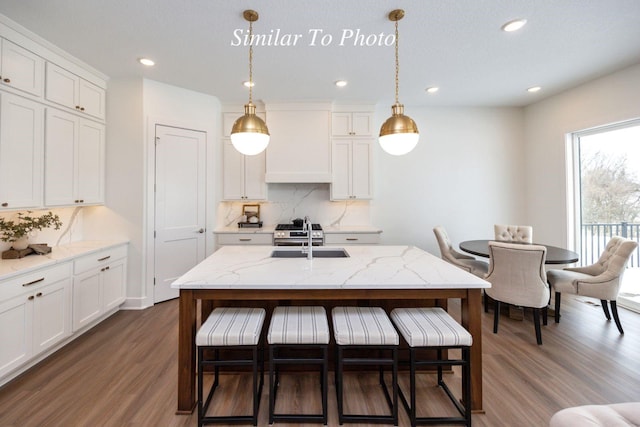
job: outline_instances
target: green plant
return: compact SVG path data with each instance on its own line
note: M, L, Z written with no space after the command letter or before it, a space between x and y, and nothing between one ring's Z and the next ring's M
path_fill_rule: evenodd
M58 215L49 212L40 216L31 216L32 211L28 211L26 213L18 212L16 220L7 220L3 218L0 218L0 240L7 242L14 242L22 237L27 236L30 232L53 226L55 230L59 230L62 225Z

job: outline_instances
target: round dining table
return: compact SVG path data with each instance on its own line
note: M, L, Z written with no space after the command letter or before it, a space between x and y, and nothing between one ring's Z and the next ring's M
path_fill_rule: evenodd
M546 247L547 249L545 264L571 264L577 262L579 259L579 255L575 252L562 248L549 245L534 243L534 244ZM460 243L459 246L461 250L470 254L482 257L489 258L489 242L494 240L468 240ZM513 242L503 242L506 243L513 243L525 245L529 245L529 243Z

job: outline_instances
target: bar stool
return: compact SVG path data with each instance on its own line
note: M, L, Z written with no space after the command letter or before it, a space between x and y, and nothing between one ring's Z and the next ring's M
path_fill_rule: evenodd
M427 308L401 308L392 310L391 318L409 346L410 356L410 405L407 401L400 387L400 397L409 415L412 427L421 424L463 424L471 427L471 387L470 364L470 348L472 344L472 336L443 309L439 307ZM437 366L437 382L444 390L460 414L460 417L416 417L416 367L425 365ZM457 400L443 380L442 367L451 365L462 366L462 397L463 405ZM437 360L428 359L418 360L416 352L424 349L435 349L437 353ZM462 359L443 359L442 351L446 349L461 349Z
M261 308L245 308L230 307L214 309L198 331L196 335L196 345L198 349L198 426L216 423L251 423L256 427L261 393L264 381L264 361L259 350L260 336L265 317L265 310ZM219 368L227 366L248 366L252 366L253 386L253 408L252 415L208 416L206 414L216 389L219 383ZM214 367L214 381L205 402L203 404L203 375L204 367ZM236 354L235 358L220 360L219 352L222 348L231 355ZM258 365L260 365L260 376L258 372ZM213 353L213 358L206 356ZM249 359L247 353L252 354Z
M326 425L327 421L328 356L329 328L325 308L320 306L279 306L274 309L267 337L269 345L269 425L275 421L294 422L321 422ZM275 413L275 405L279 383L279 365L295 365L320 365L320 383L322 403L322 414L307 414ZM320 355L311 356L307 354L295 355L306 351L315 352Z
M397 381L398 373L398 349L399 337L385 311L380 307L335 307L332 311L332 316L336 349L336 391L340 426L345 422L356 423L391 423L398 426L398 385ZM379 367L379 381L390 409L391 415L344 414L344 386L343 381L344 365L373 365ZM390 366L392 371L392 392L391 396L384 380L384 366ZM366 352L367 356L345 357L345 351L357 350ZM375 350L378 357L369 356Z

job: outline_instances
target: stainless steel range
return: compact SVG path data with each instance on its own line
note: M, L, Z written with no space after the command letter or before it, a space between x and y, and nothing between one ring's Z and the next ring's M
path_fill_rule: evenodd
M275 229L274 234L274 246L306 246L308 243L308 232L305 230L303 225L293 224L278 224ZM312 246L324 246L324 234L320 224L312 224Z

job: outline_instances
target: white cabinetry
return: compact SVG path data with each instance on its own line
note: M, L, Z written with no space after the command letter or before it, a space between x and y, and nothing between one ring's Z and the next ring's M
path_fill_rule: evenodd
M271 246L273 243L273 233L237 232L239 233L216 233L218 246L233 245L267 245Z
M373 115L369 112L334 112L332 115L332 136L336 137L367 136L373 136Z
M42 168L43 146L44 108L41 104L2 91L0 95L0 209L15 209L37 207L42 204Z
M344 245L367 244L378 244L380 241L380 232L373 232L365 233L367 232L351 233L346 232L344 233L325 233L325 245Z
M122 245L77 258L74 262L73 297L73 330L76 331L91 323L102 315L119 306L125 299L127 245Z
M47 100L75 110L82 113L104 120L105 116L105 90L98 86L48 61L46 67L46 85L45 96Z
M270 142L266 150L266 183L310 183L331 182L330 106L322 104L287 104L285 105L267 105L267 123L271 136Z
M0 88L10 88L19 90L36 96L41 97L43 92L43 79L44 59L24 48L15 44L8 40L0 38Z
M267 194L267 190L265 180L265 153L263 152L256 155L246 156L237 151L233 146L229 138L223 138L224 159L223 194L223 200L266 200Z
M0 344L0 377L23 364L30 359L71 335L71 263L67 262L56 266L41 269L0 282Z
M372 199L372 179L371 175L372 161L372 147L373 139L369 138L361 139L333 139L332 159L333 177L331 188L331 200Z
M52 108L47 108L47 116L45 146L46 155L45 160L45 206L56 206L103 203L104 198L104 170L105 126L101 124Z

